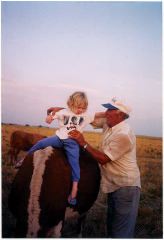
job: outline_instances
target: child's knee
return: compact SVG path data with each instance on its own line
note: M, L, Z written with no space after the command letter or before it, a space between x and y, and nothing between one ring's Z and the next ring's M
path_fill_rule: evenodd
M44 148L45 145L43 140L41 140L37 142L38 147L43 148Z

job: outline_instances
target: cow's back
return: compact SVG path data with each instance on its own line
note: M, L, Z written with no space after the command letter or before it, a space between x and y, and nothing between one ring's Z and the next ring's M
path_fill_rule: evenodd
M29 225L34 226L32 213L37 212L39 218L38 223L45 228L50 228L57 224L60 220L64 218L65 210L68 204L67 199L71 189L72 180L71 179L71 170L65 155L61 149L53 149L49 147L43 150L40 150L31 155L27 156L22 166L15 177L9 199L9 206L11 211L18 221L22 221L22 230L16 235L24 236L29 230ZM78 202L75 208L80 214L87 211L93 204L97 197L99 189L100 179L100 171L97 162L91 158L91 157L87 152L81 151L80 158L81 177L80 179L77 200ZM37 179L36 175L38 171L37 166L39 157L44 163L42 177L40 177L41 181ZM36 212L36 205L32 202L37 202L38 197L39 208ZM36 189L38 184L40 190ZM46 160L45 158L48 153L48 157ZM33 166L33 162L35 162L35 167ZM31 220L29 220L30 216L31 214Z

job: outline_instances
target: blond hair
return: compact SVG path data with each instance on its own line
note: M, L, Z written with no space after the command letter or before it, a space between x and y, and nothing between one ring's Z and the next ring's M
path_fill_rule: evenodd
M68 106L71 110L77 107L77 106L81 106L87 109L88 105L88 100L86 94L84 92L76 91L78 92L74 92L68 99L67 104Z

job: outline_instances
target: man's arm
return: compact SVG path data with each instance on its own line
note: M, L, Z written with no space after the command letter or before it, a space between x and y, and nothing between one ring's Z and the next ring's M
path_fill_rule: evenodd
M105 118L106 114L106 112L96 112L95 114L95 118Z
M106 122L106 116L105 112L99 112L95 113L94 121L91 123L90 123L94 129L100 128L104 128L103 127Z
M83 136L79 131L75 130L74 130L69 133L69 137L77 141L79 145L87 150L93 157L96 160L102 165L107 163L107 162L111 161L109 157L105 154L94 148L86 142Z
M53 117L56 113L57 112L65 108L57 107L52 107L48 109L47 110L47 115L45 121L46 123L51 124L51 122L55 119Z

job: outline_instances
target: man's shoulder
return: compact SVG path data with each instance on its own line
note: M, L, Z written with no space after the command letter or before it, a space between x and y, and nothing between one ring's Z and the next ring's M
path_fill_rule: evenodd
M131 126L128 124L130 123L128 123L124 121L122 122L115 126L117 127L113 128L116 129L116 132L120 132L124 134L129 134L127 133L132 131L132 130Z
M133 132L129 124L125 122L122 122L120 123L114 127L112 129L112 133L117 136L117 135L120 136L127 136L132 134Z
M126 126L118 131L116 135L120 140L125 141L135 142L136 137L132 129L129 124L126 124Z

